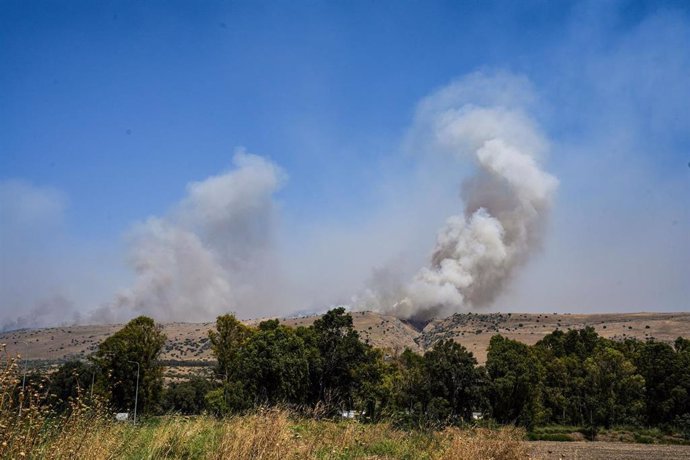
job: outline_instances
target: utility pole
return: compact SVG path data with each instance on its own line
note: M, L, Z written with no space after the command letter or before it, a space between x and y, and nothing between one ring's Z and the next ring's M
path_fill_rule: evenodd
M21 416L23 406L23 402L25 395L25 389L26 377L28 362L29 347L29 343L25 341L20 341L26 345L26 352L24 358L24 365L22 383L22 392L20 400L19 409L19 416Z
M130 361L128 360L127 362L136 364L137 366L136 382L135 393L135 398L134 413L133 424L136 425L137 410L138 400L138 393L139 381L140 367L139 363L135 361Z

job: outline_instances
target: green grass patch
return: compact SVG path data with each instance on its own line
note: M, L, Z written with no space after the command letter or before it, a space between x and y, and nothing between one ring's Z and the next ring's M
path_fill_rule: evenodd
M568 442L575 441L570 435L561 433L552 433L554 434L546 433L537 433L531 432L527 434L527 439L531 441L547 441Z

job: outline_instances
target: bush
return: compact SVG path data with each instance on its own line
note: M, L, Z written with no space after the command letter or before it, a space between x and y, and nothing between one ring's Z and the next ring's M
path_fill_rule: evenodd
M686 413L686 414L676 417L674 423L679 431L682 435L685 440L690 440L690 413Z
M254 401L247 397L247 394L240 382L230 382L225 384L220 388L208 392L205 396L205 406L208 411L215 416L220 417L244 412L251 408Z
M531 441L545 441L568 442L573 441L570 435L564 434L538 433L532 432L527 434L527 439Z
M209 380L205 378L195 376L187 381L172 383L163 391L162 405L164 412L173 412L187 415L200 414L205 410L206 406L205 395L214 388L214 384Z

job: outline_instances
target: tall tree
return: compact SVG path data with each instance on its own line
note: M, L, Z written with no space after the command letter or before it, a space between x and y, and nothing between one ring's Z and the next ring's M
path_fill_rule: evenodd
M352 316L341 307L330 310L319 319L314 322L313 326L315 343L320 355L317 365L316 378L318 400L326 402L334 408L339 407L352 408L354 403L354 394L356 390L362 383L355 370L358 366L367 365L375 356L368 352L370 346L362 342L353 326Z
M137 370L139 366L138 411L142 413L157 411L161 394L163 379L162 368L158 359L166 340L161 327L150 318L145 316L141 316L132 320L120 330L101 343L95 357L96 361L104 371L106 375L105 384L111 394L111 402L116 408L124 410L132 410L135 404Z
M459 418L466 421L471 420L473 410L481 408L485 382L483 368L476 368L477 362L472 353L467 351L463 346L452 340L439 340L433 348L424 354L424 364L428 381L429 393L433 398L428 403L427 411L436 413L435 417L441 419L447 416L452 423Z
M531 348L525 344L504 337L500 335L496 335L491 338L488 350L486 368L491 381L490 396L492 412L497 421L504 423L518 423L529 427L540 422L543 416L542 395L542 387L543 371L538 361L533 354Z
M670 345L662 342L650 340L641 348L636 364L646 383L646 405L647 421L651 424L670 423L678 416L687 410L687 398L690 387L686 380L688 376L687 365L690 361L688 357L688 353L685 349L685 343L681 341L676 342L679 352Z
M211 342L211 349L217 361L216 370L216 376L225 382L229 382L235 379L235 374L237 370L237 356L240 349L252 333L252 329L242 323L232 314L225 314L227 315L218 316L216 322L216 330L209 330L208 335Z
M614 424L637 424L644 408L643 401L645 382L642 376L638 374L634 365L619 351L613 348L604 346L598 349L592 357L586 359L584 363L586 374L587 399L590 415L589 423L603 426L609 428Z
M308 393L309 379L309 363L305 346L303 340L295 333L294 329L282 325L276 320L271 320L260 323L258 330L246 340L237 355L238 371L238 379L243 382L247 394L259 403L264 404L291 403L301 404L306 402Z

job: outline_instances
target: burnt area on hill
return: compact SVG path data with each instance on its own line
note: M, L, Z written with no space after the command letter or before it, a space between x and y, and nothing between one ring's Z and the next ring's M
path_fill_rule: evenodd
M508 321L512 314L496 313L480 314L479 313L457 313L438 321L430 321L431 327L425 327L415 341L422 349L426 350L434 346L435 343L441 340L455 339L468 333L480 334L484 332L489 332L498 333L501 326Z
M425 319L412 317L408 319L400 319L401 322L410 326L415 330L420 333L424 330L427 325L433 321L433 318L429 319Z

